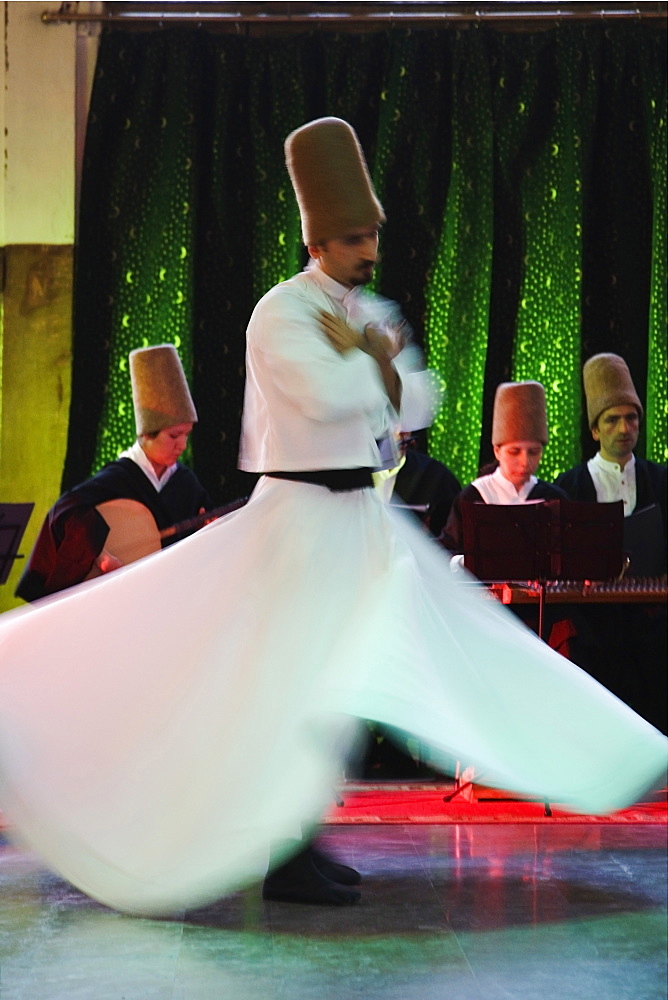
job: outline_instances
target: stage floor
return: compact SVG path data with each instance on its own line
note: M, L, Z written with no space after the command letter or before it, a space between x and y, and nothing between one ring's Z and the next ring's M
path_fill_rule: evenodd
M326 825L320 842L364 874L362 903L352 908L327 908L263 902L256 886L203 910L180 914L170 921L129 918L98 905L43 868L35 858L0 839L0 997L4 1000L354 1000L666 1000L666 827L658 824L489 823L477 824L381 824Z

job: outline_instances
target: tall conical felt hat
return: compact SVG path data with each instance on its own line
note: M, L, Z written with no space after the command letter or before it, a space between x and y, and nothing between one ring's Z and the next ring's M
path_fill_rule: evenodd
M303 241L306 246L320 244L329 239L343 236L355 229L384 223L385 216L372 184L363 152L355 132L349 124L339 118L327 117L310 122L291 133L285 141L286 164L296 194L301 216Z
M604 410L615 406L628 405L636 407L640 420L643 416L643 408L634 386L627 364L620 356L610 353L600 353L590 358L583 366L583 380L586 399L588 421L590 428L595 426L599 417Z
M175 425L197 422L197 415L177 350L172 344L166 344L133 350L129 356L133 401L137 435L156 432Z
M495 446L514 441L539 441L545 445L548 440L548 433L545 392L542 384L534 381L502 383L497 387L494 404L492 434L492 444Z

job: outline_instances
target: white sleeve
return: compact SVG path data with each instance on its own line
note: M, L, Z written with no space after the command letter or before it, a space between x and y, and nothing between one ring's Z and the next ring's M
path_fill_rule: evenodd
M400 412L398 420L401 430L412 431L430 427L443 400L444 392L443 381L438 372L424 368L421 351L414 344L409 344L394 358L394 364L402 383L402 391Z

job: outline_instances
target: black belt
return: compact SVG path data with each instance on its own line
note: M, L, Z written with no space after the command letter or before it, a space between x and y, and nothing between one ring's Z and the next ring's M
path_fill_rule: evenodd
M355 468L353 469L342 469L307 471L275 471L263 473L268 477L314 484L323 486L334 492L343 492L373 487L372 468Z

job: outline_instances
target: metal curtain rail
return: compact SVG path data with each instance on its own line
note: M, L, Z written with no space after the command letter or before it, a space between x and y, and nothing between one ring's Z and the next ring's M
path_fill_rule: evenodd
M315 24L325 25L359 24L444 24L457 22L574 20L629 19L667 20L668 3L607 4L573 3L424 3L401 0L388 0L380 3L232 3L210 4L211 10L203 9L204 5L186 3L170 8L151 3L139 4L117 3L106 5L118 11L79 13L74 3L62 3L58 11L44 11L40 18L45 24L67 22L142 25L167 23L172 24L254 24L258 25Z

